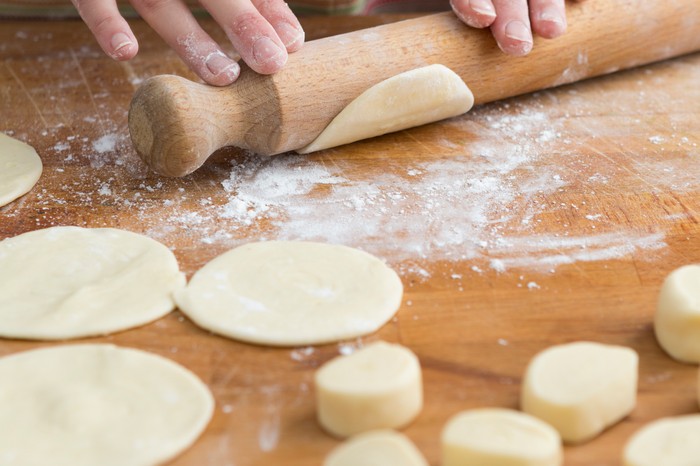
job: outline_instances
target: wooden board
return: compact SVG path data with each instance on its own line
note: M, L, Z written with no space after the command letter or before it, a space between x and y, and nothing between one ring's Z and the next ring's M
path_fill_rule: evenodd
M313 239L357 246L384 258L400 272L405 286L405 300L395 319L375 334L360 340L309 348L266 348L234 342L200 330L177 312L145 327L90 341L103 341L150 350L191 368L211 387L217 402L216 414L202 438L173 465L316 465L338 441L322 433L314 419L313 370L331 357L378 339L400 342L414 350L422 362L425 380L425 409L406 431L433 464L439 464L439 432L447 419L460 410L480 406L517 407L521 374L532 355L552 344L576 340L590 340L631 346L641 354L639 404L630 417L588 444L566 448L566 465L619 465L623 442L644 423L662 416L696 412L697 367L672 362L656 345L651 325L658 288L668 272L684 264L700 262L700 56L696 55L478 108L463 117L307 156L284 155L267 160L236 150L223 150L199 171L186 179L164 179L148 173L131 148L126 124L127 108L134 89L147 77L160 73L191 74L141 22L133 22L142 50L134 61L120 65L103 56L86 28L77 22L3 22L0 34L0 130L33 145L44 160L45 174L31 193L0 210L0 239L51 225L110 226L145 233L172 247L188 276L212 258L233 246L260 239ZM311 18L304 22L311 38L396 18ZM2 340L0 355L50 344ZM224 37L210 22L205 24L218 40Z

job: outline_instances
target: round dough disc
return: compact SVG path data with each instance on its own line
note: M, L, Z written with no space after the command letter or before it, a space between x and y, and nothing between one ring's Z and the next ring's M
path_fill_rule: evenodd
M236 339L255 343L284 346L317 344L357 337L374 332L392 317L401 303L403 288L398 275L380 260L364 252L344 246L307 242L270 241L246 244L221 255L210 262L195 274L186 288L174 294L177 304L195 323L216 333Z
M41 160L35 150L30 146L4 134L0 133L0 207L5 205L25 194L32 189L38 180L42 172L42 165Z
M157 465L172 458L191 445L203 431L212 415L214 403L209 390L194 374L170 360L142 351L101 344L91 345L70 345L39 349L0 358L0 463L21 465L90 466Z
M623 466L696 466L700 457L700 443L697 439L700 435L700 415L693 414L659 419L644 426L632 436L625 447L623 455Z
M167 247L142 235L115 229L87 229L76 227L54 227L23 234L0 242L0 337L51 340L83 337L110 333L145 324L163 316L174 308L173 291L185 286L185 277L180 271L175 257Z

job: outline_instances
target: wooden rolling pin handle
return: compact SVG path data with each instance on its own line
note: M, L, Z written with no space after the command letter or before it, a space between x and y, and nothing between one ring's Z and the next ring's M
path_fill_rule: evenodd
M652 1L644 0L591 0L569 6L569 32L560 38L548 41L537 39L532 54L522 58L509 57L501 52L488 32L465 27L452 13L441 13L309 42L298 52L291 54L286 67L275 75L263 76L244 68L238 81L227 88L214 88L171 76L159 76L149 79L134 96L129 117L131 136L138 153L156 172L170 176L183 176L197 169L216 150L227 145L233 145L268 155L301 148L310 143L347 104L369 87L401 72L438 62L454 70L471 88L478 104L555 86L679 55L700 49L700 11L695 0Z

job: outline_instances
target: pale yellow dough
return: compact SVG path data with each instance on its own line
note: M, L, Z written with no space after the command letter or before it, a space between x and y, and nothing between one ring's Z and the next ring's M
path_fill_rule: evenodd
M374 332L391 318L400 306L403 290L401 281L396 273L380 260L364 252L344 246L309 242L281 241L270 241L243 245L215 258L195 274L186 288L176 293L175 298L180 309L198 325L221 335L249 342L280 346L306 345L329 342L362 336Z
M561 439L556 430L544 422L530 415L513 410L497 408L482 408L462 412L451 418L444 428L441 436L442 454L442 466L561 466L563 459Z
M325 459L323 466L429 466L422 454L406 436L392 430L376 430L354 436L335 448Z
M146 466L162 464L189 447L203 431L212 415L214 403L209 390L195 375L172 361L143 351L102 344L57 346L0 357L0 464L22 466Z
M0 336L11 338L51 340L74 338L106 334L145 324L163 316L174 308L173 291L185 286L185 276L180 271L175 257L167 247L147 237L131 232L109 228L93 229L74 227L53 227L23 234L0 242Z
M387 79L369 88L344 108L331 122L312 143L296 151L303 154L341 145L429 123L463 114L473 106L474 98L468 87L456 73L443 65L435 64L402 73Z
M409 349L399 345L382 342L376 342L350 355L337 357L323 365L315 374L317 417L322 427L333 435L344 437L376 429L390 429L404 426L413 420L420 412L423 400L421 368L418 359Z
M30 146L22 142L0 133L0 207L8 204L12 201L29 192L39 179L42 172L42 162L35 150Z
M700 265L695 264L682 267L673 271L666 279L661 289L654 321L654 328L657 339L662 348L672 357L683 362L700 363Z
M700 462L700 414L681 416L661 419L647 424L632 436L625 447L623 455L623 466L697 466Z
M521 406L524 411L547 422L557 429L565 442L576 443L587 441L626 416L632 411L636 403L638 357L636 352L629 348L589 342L577 342L551 347L536 355L529 364L524 378L521 396Z

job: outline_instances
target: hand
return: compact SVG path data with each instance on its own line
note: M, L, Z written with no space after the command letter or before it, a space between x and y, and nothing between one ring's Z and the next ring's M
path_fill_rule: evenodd
M450 0L452 8L457 16L464 22L472 27L481 28L490 27L493 35L499 46L505 53L516 56L526 55L532 50L533 42L533 32L544 38L554 38L563 34L567 27L564 0Z
M258 73L271 74L281 69L287 61L288 53L298 50L304 42L304 32L296 17L283 0L200 0L202 4L224 30L235 49L249 66ZM240 66L223 52L219 46L200 26L182 0L131 0L132 5L139 13L197 75L209 84L221 86L228 85L237 79L240 73ZM132 59L138 53L138 42L126 21L118 11L115 0L72 0L78 11L105 53L116 60L122 61Z

